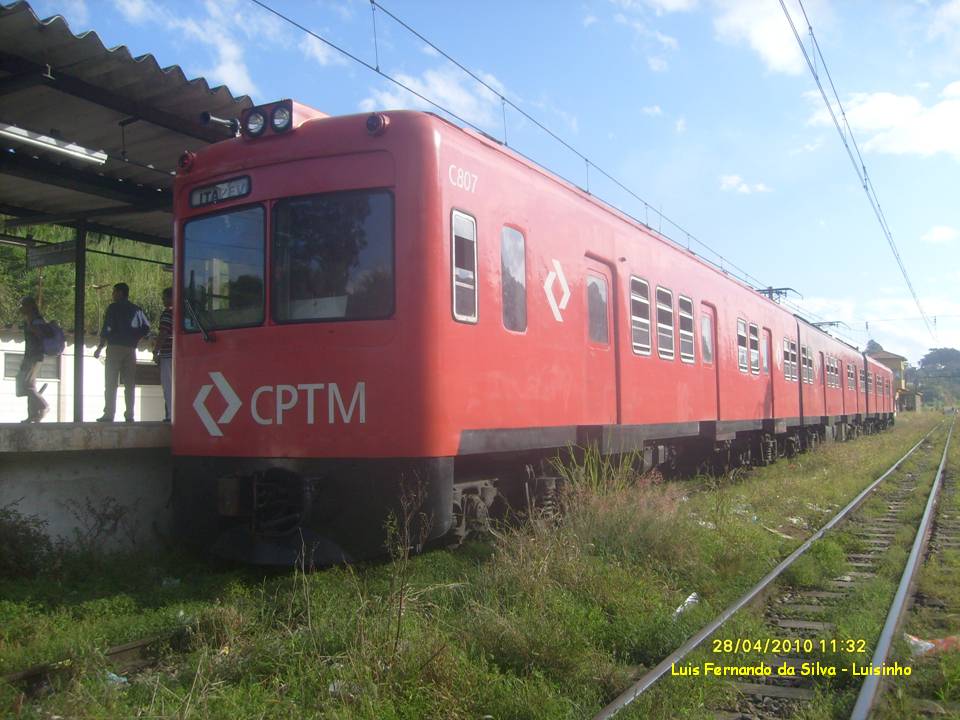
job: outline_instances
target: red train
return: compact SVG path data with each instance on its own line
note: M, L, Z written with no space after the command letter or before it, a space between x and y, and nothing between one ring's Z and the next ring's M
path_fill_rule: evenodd
M595 443L606 453L640 449L648 466L733 454L765 463L830 435L840 439L893 421L892 372L639 224L491 140L426 113L406 112L297 120L290 100L249 110L242 119L242 136L182 157L175 188L176 313L174 450L178 513L188 534L214 543L218 552L254 562L292 562L305 550L319 563L382 552L384 521L399 508L403 488L417 487L432 538L454 531L500 496L521 492L529 468L568 445Z

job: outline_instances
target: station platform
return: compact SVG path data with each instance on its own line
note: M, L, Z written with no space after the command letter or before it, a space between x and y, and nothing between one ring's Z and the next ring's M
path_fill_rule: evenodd
M88 422L84 423L0 423L0 453L80 451L89 451L140 448L170 448L170 424L161 422L105 423Z
M105 423L72 423L0 424L0 507L10 507L23 515L38 518L51 539L109 551L148 550L161 548L171 543L172 521L171 495L172 491L171 425L163 422Z

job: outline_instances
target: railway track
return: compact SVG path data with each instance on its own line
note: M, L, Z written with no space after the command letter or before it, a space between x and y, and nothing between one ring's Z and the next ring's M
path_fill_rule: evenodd
M931 595L918 591L917 581L923 570L932 562L945 561L942 566L948 569L937 576L949 596L951 587L956 588L960 582L960 570L944 555L960 551L960 514L957 503L957 475L960 469L948 461L949 440L948 439L921 524L915 537L911 555L903 573L897 595L889 610L883 632L871 662L888 666L892 663L915 664L924 662L911 657L902 644L896 654L894 640L912 619L920 626L956 634L956 618L960 605L955 601L941 599L935 587ZM850 720L864 720L869 717L894 718L924 715L957 717L960 713L958 703L939 705L945 698L932 695L929 685L911 681L896 684L886 683L881 679L868 678L861 689ZM944 649L951 650L949 641ZM935 646L927 650L941 650Z
M728 720L762 720L806 716L818 705L817 718L823 716L824 697L832 693L848 693L861 682L871 700L876 697L879 681L907 671L901 661L887 661L889 642L898 626L932 520L953 427L940 425L928 434L827 523L750 590L598 713L593 720L608 720L633 703L664 676L683 684L683 692L723 698L707 702L702 716ZM906 543L910 552L888 621L880 638L852 636L844 613L856 614L881 585L894 555L903 554ZM791 586L780 577L820 539L841 524L845 535L843 572L822 582ZM726 637L722 630L733 615L748 605L760 609L763 630L748 637ZM949 523L943 522L942 546L960 547L960 519L955 513ZM918 523L917 493L934 477L923 516ZM727 686L722 693L709 693L705 685L719 682ZM694 652L709 638L706 658Z

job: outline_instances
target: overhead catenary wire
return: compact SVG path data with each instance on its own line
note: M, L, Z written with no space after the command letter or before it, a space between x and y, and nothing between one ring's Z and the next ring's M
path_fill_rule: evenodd
M661 222L656 232L680 247L685 246L662 231L662 223L666 223L677 230L686 240L687 250L692 242L714 257L699 256L718 267L722 271L756 287L763 287L767 285L685 229L675 221L653 206L617 178L599 166L544 124L507 97L501 89L495 88L375 0L371 0L371 7L381 11L442 56L499 99L504 109L504 142L506 146L506 126L505 109L508 105L530 122L584 162L588 173L591 168L642 205L646 216L644 220L620 210L637 222L653 230L648 217L650 211L656 213ZM482 134L487 135L484 129L436 101L427 97L380 68L378 49L376 66L343 48L272 7L263 0L249 0L254 4L355 62L453 118L458 122ZM510 148L519 156L543 166L515 148ZM589 187L584 189L589 193Z
M835 85L833 81L803 4L802 0L797 1L804 18L815 55L811 59L784 0L779 0L782 9L839 135L864 191L869 201L906 284L931 337L936 340L935 330L923 309L897 247L857 144ZM833 97L842 119L842 125L828 96L815 65L817 57L829 84Z

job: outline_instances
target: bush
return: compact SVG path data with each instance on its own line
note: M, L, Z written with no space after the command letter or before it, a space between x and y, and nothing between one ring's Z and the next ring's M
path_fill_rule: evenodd
M19 501L0 507L0 578L34 577L49 559L53 549L51 542L44 532L47 523L34 515L23 515L16 507Z

